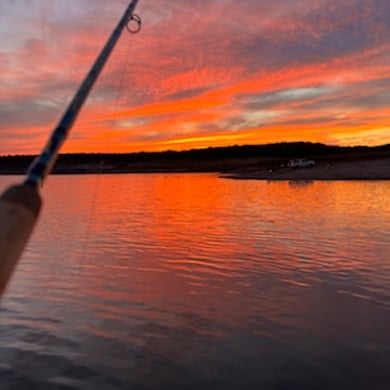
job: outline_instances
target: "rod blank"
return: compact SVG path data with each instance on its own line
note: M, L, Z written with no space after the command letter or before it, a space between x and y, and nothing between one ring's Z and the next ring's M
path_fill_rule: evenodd
M62 117L57 126L52 133L45 146L42 152L33 162L29 168L25 182L32 185L38 185L42 183L45 178L50 172L57 158L58 153L77 117L94 84L99 76L120 37L122 32L129 21L136 20L140 24L139 16L135 20L132 16L138 0L133 0L128 7L97 58Z

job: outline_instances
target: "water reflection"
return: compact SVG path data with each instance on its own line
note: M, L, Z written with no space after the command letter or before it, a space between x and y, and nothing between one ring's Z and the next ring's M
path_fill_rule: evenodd
M386 366L390 355L387 326L389 322L390 268L389 256L390 186L385 182L313 182L308 185L291 186L289 182L253 182L222 180L213 175L127 175L89 176L52 177L44 189L44 211L37 229L3 303L0 327L0 375L5 378L4 387L36 385L40 388L174 388L338 388L379 388L389 382Z
M297 179L299 180L289 180L288 182L291 187L298 187L310 185L314 183L314 181L312 180L303 180Z

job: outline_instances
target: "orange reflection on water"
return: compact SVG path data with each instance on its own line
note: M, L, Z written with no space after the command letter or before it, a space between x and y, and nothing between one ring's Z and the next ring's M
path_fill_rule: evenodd
M315 302L304 295L324 282L341 283L340 291L379 300L386 296L390 272L388 257L388 223L390 216L389 183L345 182L277 182L224 180L209 174L151 175L118 175L74 177L52 177L44 191L45 201L44 215L25 258L19 281L23 284L23 291L39 295L46 291L52 292L47 298L55 305L76 299L84 303L90 315L112 321L119 318L145 318L153 322L167 321L174 327L178 322L193 326L200 323L199 332L222 334L215 323L239 326L245 318L255 316L254 325L261 333L263 317L281 324L287 320L280 313L294 309L304 312L314 309ZM364 281L363 285L343 285L347 275L349 280Z

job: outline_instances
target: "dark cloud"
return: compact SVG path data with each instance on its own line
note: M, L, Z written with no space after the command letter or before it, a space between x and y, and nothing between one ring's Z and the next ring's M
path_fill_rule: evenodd
M374 46L384 44L388 42L390 6L390 2L384 1L344 1L323 3L321 8L302 8L300 13L295 12L282 14L270 23L263 23L259 21L257 25L246 26L242 22L242 28L231 37L228 42L228 51L233 59L240 63L248 71L254 71L311 63L320 63L361 51Z

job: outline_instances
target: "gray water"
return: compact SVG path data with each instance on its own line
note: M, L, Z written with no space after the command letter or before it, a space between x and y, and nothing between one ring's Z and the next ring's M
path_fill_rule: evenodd
M43 189L44 208L38 225L1 304L0 313L0 389L361 389L390 389L390 182L275 182L226 180L213 175L157 175L52 176ZM21 178L0 177L0 189Z

